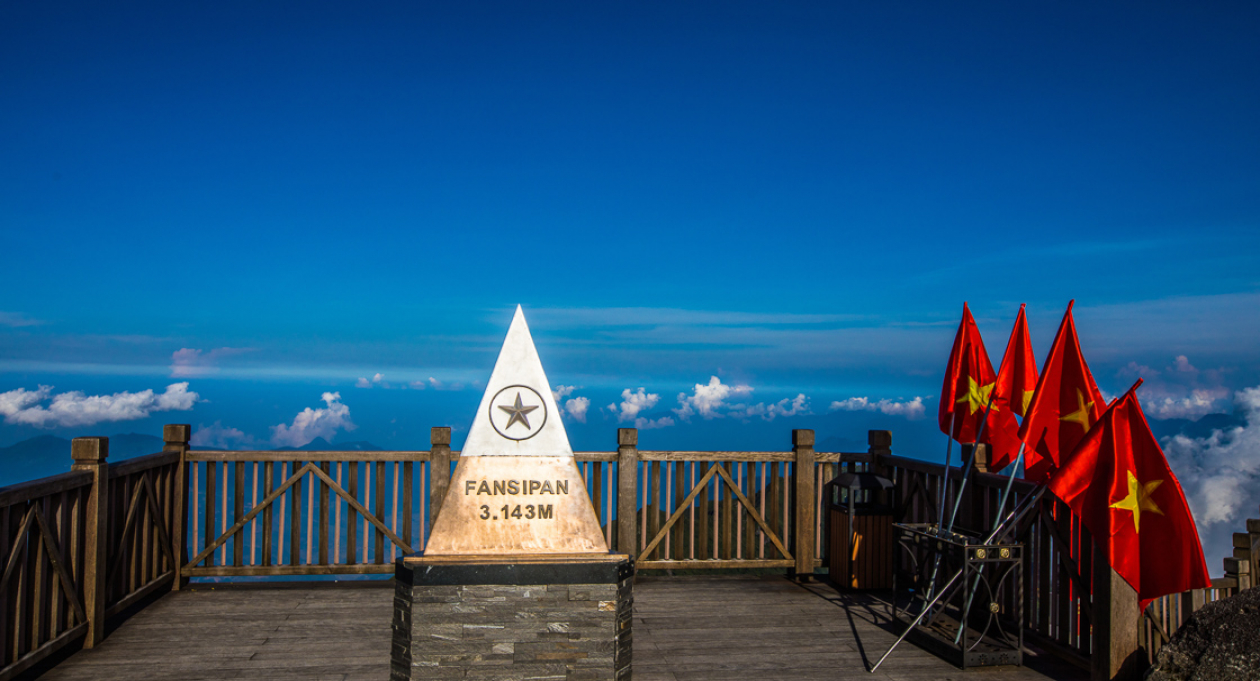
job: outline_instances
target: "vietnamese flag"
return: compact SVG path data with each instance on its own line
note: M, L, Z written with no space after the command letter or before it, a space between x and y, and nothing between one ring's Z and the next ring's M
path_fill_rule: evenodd
M1018 436L1019 425L1014 418L1015 413L1023 417L1034 392L1038 376L1025 315L1025 305L1021 305L997 374L993 406L988 425L982 439L991 446L990 470L998 471L1010 464L1017 456L1021 442Z
M964 303L963 315L959 325L949 359L942 389L938 417L939 425L942 431L961 443L976 443L982 418L989 405L996 382L996 377L979 332L968 306Z
M1058 467L1062 456L1072 451L1105 411L1106 404L1082 356L1072 316L1073 301L1071 300L1052 345L1018 434L1020 440L1026 444L1025 478L1035 481L1045 480L1053 469Z
M1097 546L1113 569L1137 591L1142 611L1156 597L1210 586L1210 580L1195 524L1182 490L1147 423L1134 392L1141 380L1112 405L1091 431L1065 459L1048 484L1049 491L1064 501L1089 529Z
M1038 373L1025 314L1025 305L1021 304L1016 320L998 371L997 388L998 394L994 401L1009 405L1012 412L1020 416L1025 416L1035 390L1038 379Z

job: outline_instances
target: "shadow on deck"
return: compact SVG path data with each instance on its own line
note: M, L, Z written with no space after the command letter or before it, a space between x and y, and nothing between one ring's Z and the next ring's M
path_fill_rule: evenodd
M776 576L699 576L695 577L641 577L636 585L633 670L636 681L706 681L722 679L797 680L822 679L956 679L980 675L1014 681L1087 679L1089 674L1047 655L1025 655L1027 666L964 671L907 643L902 645L874 676L866 672L866 661L874 662L894 640L883 604L871 596L839 594L822 584L804 586ZM97 649L80 651L41 677L49 681L139 679L146 681L210 679L356 679L387 680L393 590L379 587L226 588L203 585L165 596L114 631Z

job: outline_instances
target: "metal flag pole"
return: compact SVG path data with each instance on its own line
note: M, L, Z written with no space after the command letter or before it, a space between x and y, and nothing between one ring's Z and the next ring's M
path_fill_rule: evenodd
M920 612L884 654L868 671L873 674L911 631L947 592L964 572L960 569L946 583L939 592L922 608ZM998 524L985 540L984 544L990 544L1001 535L1004 535L1008 524L1013 525L1017 524L1030 509L1034 508L1047 489L1044 482L1040 487Z
M1025 446L1022 442L1016 458L1013 463L1013 467L1003 492L999 500L999 504L995 513L993 530L997 530L1000 522L1000 518L1012 488L1015 477L1023 458ZM975 594L978 589L979 583L977 582L973 584L971 592L964 607L964 612L968 611ZM954 639L956 645L961 637L963 629L961 625Z
M944 474L939 486L940 506L938 514L938 534L943 529L945 520L944 517L946 501L946 493L948 476L952 454L953 434L956 416L956 412L951 411L950 428L947 438L947 454L945 462Z
M945 524L946 492L952 452L953 434L956 416L956 412L951 410L950 428L947 434L947 453L944 471L938 488L940 505L938 514L937 535L941 537ZM939 559L934 566L931 580L928 588L929 597L933 591L939 564Z
M991 394L984 413L981 424L973 441L972 448L967 464L963 469L963 477L956 495L955 501L946 531L952 531L953 526L961 501L975 458L976 448L984 432L993 402L996 396L996 385Z

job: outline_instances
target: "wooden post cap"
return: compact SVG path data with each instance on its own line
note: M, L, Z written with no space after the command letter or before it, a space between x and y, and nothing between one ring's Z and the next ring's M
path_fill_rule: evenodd
M444 445L449 446L451 442L451 427L431 427L431 445Z
M792 445L798 447L813 447L815 442L815 432L811 429L794 429L792 432Z
M108 457L108 437L79 437L72 440L71 454L73 461L78 464L103 463Z
M191 432L191 424L166 424L163 428L163 439L165 443L172 444L181 444L190 442Z
M885 430L868 430L868 444L870 447L883 448L891 448L891 443L892 435L891 431Z
M637 428L618 428L618 446L637 446Z

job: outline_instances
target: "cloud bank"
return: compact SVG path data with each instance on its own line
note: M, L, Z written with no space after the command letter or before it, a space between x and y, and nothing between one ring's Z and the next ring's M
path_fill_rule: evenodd
M237 428L225 427L219 420L209 426L199 425L194 431L190 439L190 444L194 447L209 449L229 450L240 449L250 449L256 446L256 441L254 437L246 434Z
M187 378L204 376L218 372L218 361L223 358L251 352L253 348L241 348L223 347L207 351L193 348L183 348L172 353L170 372L170 376L174 378Z
M884 398L877 401L872 401L866 396L848 398L842 401L833 401L829 407L829 411L861 411L878 412L886 415L903 416L909 420L920 420L926 415L922 397L916 396L912 400L900 402Z
M1223 570L1221 559L1232 554L1232 532L1245 531L1245 520L1260 511L1260 386L1237 391L1234 400L1235 410L1245 418L1247 424L1224 431L1216 430L1207 438L1192 438L1178 435L1164 439L1163 447L1171 467L1178 477L1195 517L1211 573L1220 575Z
M1132 361L1117 372L1117 377L1130 382L1140 377L1145 381L1138 395L1147 416L1158 419L1182 419L1197 420L1208 413L1220 413L1226 411L1230 405L1231 391L1222 384L1223 369L1201 371L1192 364L1186 355L1178 355L1172 364L1161 371Z
M133 393L125 391L108 395L87 395L79 390L52 395L53 386L41 385L35 392L20 388L0 394L0 412L6 424L27 425L42 428L86 426L99 423L142 419L157 411L189 411L200 398L197 393L188 391L189 382L170 384L163 393L157 394L152 389ZM51 397L51 403L47 406L41 405Z

